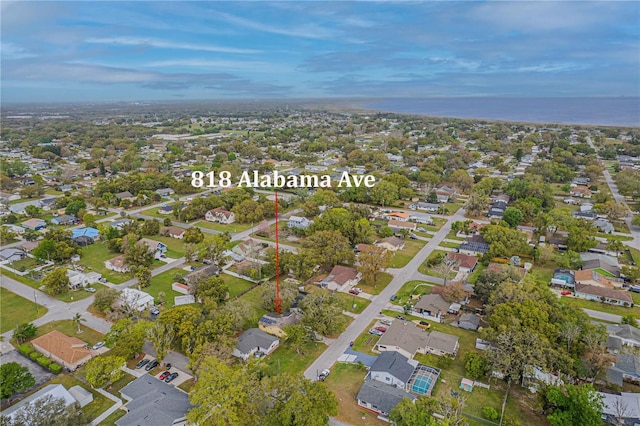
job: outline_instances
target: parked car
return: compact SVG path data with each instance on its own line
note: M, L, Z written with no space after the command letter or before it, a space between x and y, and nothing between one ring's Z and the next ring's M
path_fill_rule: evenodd
M324 369L319 375L317 380L324 381L329 374L330 374L330 370L328 369Z
M91 287L85 287L85 291L92 293L95 293L96 291L96 289Z
M387 331L387 328L382 326L379 326L375 327L375 330L377 330L383 333Z
M160 310L158 308L154 307L150 310L151 315L156 315L160 314Z
M410 234L409 237L410 235L410 239L416 240L419 238L414 234Z
M139 369L141 368L150 362L150 360L148 359L143 359L137 363L135 367L135 369Z
M105 345L105 342L103 341L99 341L101 342L97 342L92 348L93 350L97 350Z
M150 371L151 370L159 365L159 363L158 361L154 359L154 360L149 362L146 366L145 369L146 371Z
M167 377L163 380L167 383L171 382L173 380L179 376L179 374L177 372L173 372L175 373L172 373Z
M391 296L390 299L391 301L395 301L397 298L397 294L396 296L395 294Z
M206 265L210 265L213 263L209 260L206 260L206 259L201 262Z
M362 290L363 289L359 288L355 287L357 288L352 288L352 290L354 290L358 292L358 294L362 292Z
M102 277L97 280L102 283L106 283L109 281L105 278Z
M171 363L167 363L165 367L165 368L167 371L171 369L172 368L172 364Z
M562 291L560 294L564 296L569 295L573 294L572 293L571 291L565 290L566 291Z
M351 294L358 295L360 292L356 289L350 289L349 292Z
M425 329L429 329L431 327L430 323L429 323L425 321L420 321L417 326Z
M159 375L159 379L162 380L163 380L170 376L171 374L173 374L168 371L164 371Z
M373 328L369 330L369 334L373 334L378 336L382 336L384 333L374 328Z
M421 227L417 228L417 231L420 232L427 232L427 230L425 228Z
M392 325L392 321L387 319L384 319L380 321L380 323L385 325L390 326Z
M259 359L267 355L264 352L260 351L259 351L255 353L254 356L255 359Z
M396 318L401 320L402 321L406 321L406 318L404 316L400 315L399 314Z

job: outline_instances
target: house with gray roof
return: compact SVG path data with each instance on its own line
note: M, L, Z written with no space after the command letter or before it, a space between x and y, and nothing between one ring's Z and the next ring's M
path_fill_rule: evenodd
M477 330L479 326L480 322L480 318L474 314L468 313L464 313L460 318L457 325L461 328L469 330Z
M371 380L363 384L357 395L357 399L358 405L377 414L381 418L386 419L393 408L405 398L408 398L413 401L418 397L403 390L376 380Z
M621 424L625 426L633 426L640 423L640 394L636 393L623 392L619 394L613 394L598 392L602 397L603 406L602 415L606 423L613 424Z
M118 426L142 426L146 425L163 426L186 425L186 412L193 407L189 402L188 394L150 375L145 374L128 384L120 391L123 397L129 401L124 407L128 413L114 423Z
M400 388L406 388L413 373L419 362L409 358L396 351L383 351L370 368L364 381L375 380Z
M640 347L640 329L627 324L606 324L606 329L609 336L607 343L608 349L615 352L621 350L623 346L629 346Z
M77 402L73 395L61 384L49 384L28 397L23 399L19 402L3 411L1 412L2 416L12 420L22 411L26 409L28 405L33 404L42 399L49 397L55 399L55 400L62 399L65 407Z
M640 357L630 354L618 354L616 363L611 367L610 367L607 373L607 382L621 386L623 386L624 381L639 383L640 381Z
M250 356L261 351L265 355L271 354L279 345L279 339L257 328L252 328L247 330L239 336L237 346L233 351L233 355L246 361Z

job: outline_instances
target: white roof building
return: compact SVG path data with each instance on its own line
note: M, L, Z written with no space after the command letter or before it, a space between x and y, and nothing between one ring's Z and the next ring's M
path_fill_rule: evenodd
M130 288L125 288L122 292L120 297L122 302L140 311L144 310L148 307L154 305L154 298L149 294L145 292Z

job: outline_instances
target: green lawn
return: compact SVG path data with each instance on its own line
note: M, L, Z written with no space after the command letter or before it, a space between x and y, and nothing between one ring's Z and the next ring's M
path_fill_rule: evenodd
M445 238L448 239L463 241L464 241L464 238L461 238L457 236L457 232L456 231L452 229L446 236Z
M362 298L352 294L336 292L334 296L340 300L343 310L351 312L358 314L362 312L371 302L367 299ZM327 290L321 290L329 293L331 293Z
M88 327L81 323L80 328L83 333L77 334L77 327L72 320L62 320L51 322L38 327L35 338L46 334L53 330L57 330L71 337L76 337L83 341L87 342L88 344L93 345L103 339L103 334L95 330Z
M61 301L66 302L75 301L83 299L88 297L93 294L88 292L83 289L80 290L70 291L66 293L52 296ZM11 272L3 269L2 274L6 276L14 279L35 289L40 289L43 285L38 281L32 279L27 276L21 276ZM97 289L104 287L104 285L96 283L91 286Z
M471 284L475 284L478 278L486 268L484 264L479 262L476 267L474 271L468 276L468 282Z
M439 250L434 250L425 261L419 266L418 271L423 274L442 278L442 275L433 270L433 268L432 268L427 265L427 261L435 257L439 254L441 254L446 255L447 251Z
M4 333L15 328L16 324L28 323L38 318L47 313L47 308L34 304L33 301L28 300L4 288L0 287L0 334Z
M115 422L126 415L126 411L122 409L117 409L119 410L116 410L99 424L101 426L115 426Z
M453 203L447 203L446 202L445 207L447 211L446 215L452 215L456 212L462 207L463 207L464 203L459 202L455 202Z
M609 240L628 241L632 241L634 237L621 235L608 234L600 232L595 234L596 237L604 238ZM629 232L624 230L621 232Z
M200 221L196 223L195 222L195 226L203 227L217 231L224 232L228 232L232 234L245 231L251 228L251 224L247 224L233 223L228 225L205 221ZM258 224L256 223L254 226Z
M175 281L174 276L177 273L187 274L188 272L180 268L174 268L152 277L149 286L143 289L146 292L153 296L157 303L158 296L160 292L165 292L165 301L168 306L173 306L174 302L174 297L184 295L177 292L172 289L172 285Z
M571 296L563 296L561 299L565 304L607 313L623 316L632 313L640 317L640 307L626 307L587 300Z
M407 239L403 249L395 252L392 254L392 258L390 264L390 268L400 268L405 267L422 248L426 245L427 241L417 240L413 240Z
M391 274L385 272L381 272L377 274L376 283L369 283L362 280L357 284L357 287L361 288L363 292L371 294L378 294L390 283L393 278Z
M601 275L611 278L616 278L616 276L605 270L601 268L596 268L595 271Z
M21 272L27 271L36 267L40 265L37 259L36 259L28 257L25 258L14 262L9 265L12 268Z
M160 219L162 222L165 218L169 218L173 221L176 220L173 214L161 214L157 211L160 209L157 207L149 209L140 212L140 214L148 216L151 216ZM168 205L172 206L176 204L174 203L168 203Z
M640 265L640 249L635 248L627 246L624 248L630 251L628 252L630 252L634 262L639 265Z
M263 306L263 299L261 295L261 289L259 286L243 295L239 299L247 302L251 310L254 314L252 318L247 319L246 323L242 327L246 329L251 328L256 326L257 322L262 316L268 312Z
M246 291L256 285L249 281L223 273L219 276L223 279L229 288L229 298L233 299L238 296L245 291Z
M95 419L115 403L96 391L88 384L81 381L72 375L68 374L59 374L46 384L62 384L67 389L77 385L79 385L93 394L93 401L82 408L83 412L91 419Z
M313 361L326 349L326 344L315 342L309 342L301 347L301 354L297 353L294 347L285 341L281 341L280 346L270 355L265 358L266 367L265 374L269 376L273 376L285 372L292 374L302 374Z
M137 378L129 373L124 372L121 378L106 388L105 390L117 396L122 388Z
M436 284L432 284L422 281L417 281L415 280L406 282L396 293L397 299L391 303L399 306L403 306L405 304L411 299L411 295L417 295L430 294L432 287Z
M547 284L553 279L554 268L548 268L537 266L535 266L527 273L534 278L536 282Z
M117 284L124 282L132 277L128 274L119 273L109 270L104 266L104 262L119 255L108 250L106 243L98 242L82 248L82 256L79 264L99 273L110 282Z
M439 244L440 247L449 248L457 248L460 246L460 242L453 243L445 241L441 241Z
M354 425L362 425L381 426L390 424L377 418L374 414L363 409L357 405L356 397L363 383L367 372L365 368L356 364L342 363L336 363L332 369L330 374L325 381L325 383L329 390L333 392L338 400L338 420Z
M353 344L352 349L356 351L372 355L379 355L371 351L379 339L380 336L368 333L368 330L372 328L377 322L377 320L373 320L368 326L354 341ZM394 313L394 318L398 313Z
M442 227L447 221L446 219L439 218L433 217L432 219L435 224L436 225L422 225L422 227L429 231L435 232L439 231Z

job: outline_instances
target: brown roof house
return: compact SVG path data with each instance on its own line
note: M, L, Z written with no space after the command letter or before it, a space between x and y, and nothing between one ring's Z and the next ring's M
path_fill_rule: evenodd
M358 283L362 277L362 274L353 268L339 265L335 265L327 277L320 282L321 287L334 291L344 291Z
M585 270L579 270L575 271L574 275L576 283L581 284L592 286L608 288L620 287L622 283L617 283L601 274L592 269L587 269Z
M476 256L472 256L460 253L453 252L449 252L446 256L445 260L448 264L455 263L457 268L460 272L469 273L473 272L478 263L478 259Z
M121 273L129 272L130 268L126 263L124 255L120 255L115 257L104 262L106 269Z
M286 333L283 329L288 325L293 325L299 323L302 319L302 315L294 311L282 314L268 313L262 316L259 321L258 324L259 329L265 332L278 337L286 337Z
M375 246L383 248L387 250L394 251L400 250L404 248L405 244L403 240L394 236L384 238L375 242Z
M161 235L166 235L172 238L181 239L185 238L184 237L185 229L177 227L164 227L161 231Z
M444 299L440 294L428 294L421 297L417 303L413 306L412 310L414 314L420 315L432 321L442 322L445 315L448 311L451 305L451 304Z
M75 337L70 337L56 330L54 330L46 334L31 341L32 345L37 351L50 358L60 365L73 371L96 355L95 351L89 349L87 343Z
M394 320L392 324L380 338L376 344L375 349L380 352L389 351L396 351L408 358L413 358L416 353L428 354L429 353L440 356L445 355L455 356L459 347L458 337L436 331L428 332L416 326L413 322Z
M411 232L415 231L417 227L416 223L410 222L404 222L396 220L389 220L388 222L388 226L395 232L397 232L403 229L407 229L406 230Z
M628 291L617 290L609 288L595 286L576 283L575 288L575 293L576 297L581 297L588 300L599 301L606 303L633 307L633 300Z

